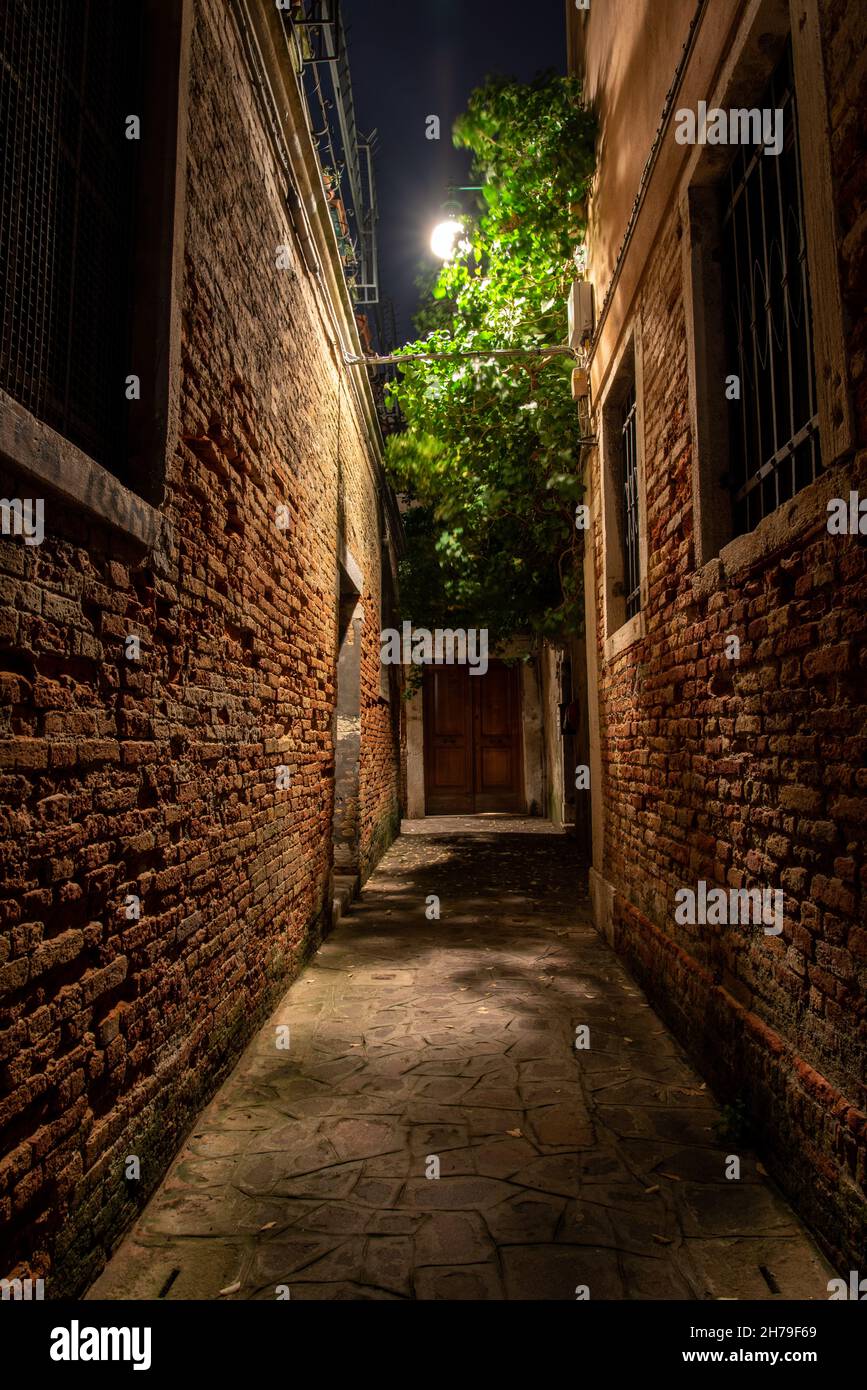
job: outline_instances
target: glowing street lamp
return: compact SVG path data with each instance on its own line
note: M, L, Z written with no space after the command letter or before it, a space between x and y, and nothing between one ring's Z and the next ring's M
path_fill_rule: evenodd
M451 260L455 254L465 230L462 223L453 218L448 218L435 226L432 234L430 244L431 250L438 259L445 261Z
M448 189L449 199L443 205L442 209L446 218L436 225L433 231L430 244L433 254L443 261L451 260L466 239L465 223L459 220L462 211L461 204L455 196L460 192L482 192L481 186L460 186L450 185Z

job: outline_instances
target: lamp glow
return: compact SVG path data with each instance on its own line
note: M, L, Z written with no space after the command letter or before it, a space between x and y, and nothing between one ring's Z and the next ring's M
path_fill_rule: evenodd
M461 223L453 219L447 219L436 226L432 234L430 244L433 254L443 261L451 260L464 233L464 227Z

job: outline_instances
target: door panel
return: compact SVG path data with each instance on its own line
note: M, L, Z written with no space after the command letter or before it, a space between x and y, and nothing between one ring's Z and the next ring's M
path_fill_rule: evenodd
M472 726L468 668L456 666L432 666L425 669L423 692L425 747L426 810L432 814L453 813L468 813L473 811Z
M424 709L426 810L429 814L470 813L482 811L521 811L523 807L523 781L520 689L520 669L492 661L485 676L470 676L468 667L432 666L425 669L423 692Z
M475 810L480 811L520 811L522 806L521 723L519 672L518 667L492 663L484 677L472 679L471 684L478 687L474 692Z

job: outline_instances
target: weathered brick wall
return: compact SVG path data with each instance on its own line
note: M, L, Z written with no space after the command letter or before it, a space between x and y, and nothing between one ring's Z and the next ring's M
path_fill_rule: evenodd
M362 697L361 720L362 761L360 772L360 828L359 861L362 882L366 879L380 857L399 831L401 796L400 778L401 690L397 675L390 675L387 698L381 688L380 640L379 609L369 616L376 642L366 641L362 655L361 672Z
M863 537L828 535L825 515L734 578L712 570L695 583L692 458L679 217L674 209L665 220L647 268L636 309L642 338L649 561L645 637L606 664L601 619L597 647L604 812L604 878L615 888L614 933L616 945L725 1099L744 1100L768 1165L843 1267L863 1257L866 1232L867 1054L864 824L867 819L865 655L867 556ZM866 38L864 9L832 4L825 13L836 183L844 234L841 269L860 443L867 441L863 316L855 313L865 278L867 168L856 110L863 110ZM760 886L784 892L784 929L777 938L749 926L676 925L675 892L702 879L725 888ZM867 454L839 468L839 496L856 486L867 497ZM602 530L595 526L597 612L602 615ZM732 633L742 641L739 661L726 660L723 640ZM594 493L599 496L599 455L594 456Z
M365 851L370 861L396 816L398 757L389 707L377 704L380 535L375 480L365 456L361 417L344 382L338 411L339 376L316 293L297 255L293 273L275 270L275 247L290 240L280 183L246 75L228 6L198 5L192 42L180 442L167 466L164 510L172 536L162 551L145 555L116 531L46 498L46 541L36 548L11 539L0 544L0 830L3 868L0 947L0 1272L49 1273L49 1297L83 1288L172 1155L191 1121L328 923L333 787L339 449L349 543L365 575L363 795ZM2 496L27 495L20 476L2 475ZM141 1182L124 1181L125 1157L141 1158ZM141 637L140 660L125 659L124 638ZM274 524L279 503L290 507L290 529ZM141 899L140 919L126 916L127 894ZM291 769L288 789L275 786L280 763Z
M400 723L400 692L396 668L392 668L385 683L382 678L380 634L383 626L381 568L390 563L387 551L380 548L381 525L368 500L371 484L369 469L356 468L343 474L343 508L348 546L361 566L364 581L361 665L360 669L361 763L359 770L358 865L363 883L399 829L401 796Z

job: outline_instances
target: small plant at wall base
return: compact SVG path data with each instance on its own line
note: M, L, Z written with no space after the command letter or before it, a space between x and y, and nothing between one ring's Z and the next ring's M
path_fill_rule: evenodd
M740 1092L733 1101L722 1106L720 1120L715 1127L719 1140L748 1144L754 1141L753 1127L747 1098Z
M407 430L387 441L388 465L394 485L413 504L406 518L409 547L401 576L402 610L417 626L485 626L497 642L519 632L560 638L581 631L582 611L575 509L584 492L578 470L580 426L570 389L572 362L567 355L505 362L483 357L407 362L392 390L407 419ZM442 268L415 324L423 338L406 346L405 352L480 351L563 343L567 334L566 296L575 272L572 253L586 232L584 201L594 161L595 120L582 106L579 81L547 73L529 84L494 78L474 92L454 131L455 144L473 151L475 180L482 185L483 208L455 257Z

